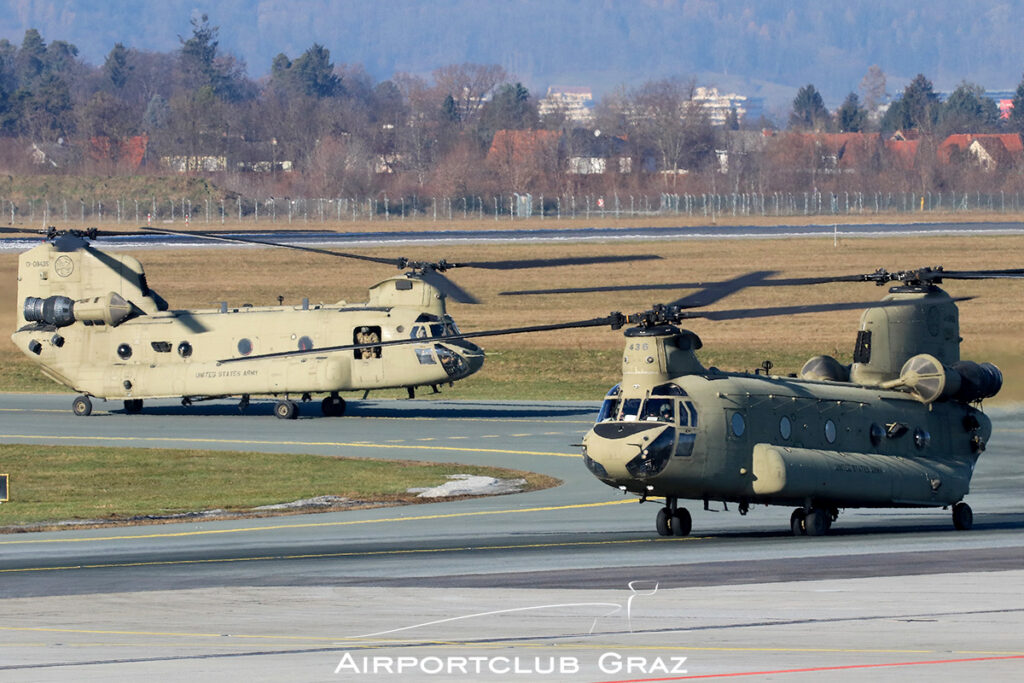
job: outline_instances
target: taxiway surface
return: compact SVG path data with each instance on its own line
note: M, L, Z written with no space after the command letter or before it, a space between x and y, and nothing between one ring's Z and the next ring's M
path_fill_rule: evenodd
M273 419L267 402L240 416L229 402L187 408L156 402L141 415L125 415L114 402L85 419L70 415L70 396L0 395L0 440L6 443L96 444L293 452L502 465L550 474L566 483L548 491L423 505L276 518L23 534L0 536L0 591L6 615L0 627L0 670L29 680L104 679L115 677L212 680L229 676L257 680L666 680L688 676L823 673L836 677L905 680L907 676L1008 678L1024 664L1020 628L1024 623L1024 462L1018 446L1024 430L1024 407L993 408L995 434L977 468L969 501L976 512L973 532L954 532L947 511L846 511L827 538L790 538L787 509L756 507L746 517L694 506L694 537L662 540L652 530L657 503L640 506L588 475L574 446L592 421L598 404L442 401L354 401L346 418Z

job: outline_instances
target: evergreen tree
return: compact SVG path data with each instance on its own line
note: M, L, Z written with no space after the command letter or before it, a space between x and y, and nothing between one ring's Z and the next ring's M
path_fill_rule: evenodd
M103 70L104 74L107 79L113 86L115 90L121 90L125 85L132 68L128 63L128 51L122 43L116 43L106 58L104 63Z
M1010 113L1008 123L1011 128L1019 133L1024 133L1024 77L1018 85L1012 100L1012 109Z
M838 110L836 115L838 131L842 133L853 132L863 132L866 126L867 118L867 111L861 106L859 98L856 93L850 92Z
M940 104L938 96L934 91L931 83L923 74L918 74L906 87L900 98L893 102L883 119L882 126L884 130L908 130L915 129L926 132L931 132L937 122L940 110Z
M963 82L941 106L939 119L944 134L992 132L999 124L999 111L995 101L985 95L982 86Z
M806 86L800 88L793 102L793 108L790 115L789 124L791 128L805 131L812 130L821 132L827 128L830 117L829 113L820 94L811 83Z

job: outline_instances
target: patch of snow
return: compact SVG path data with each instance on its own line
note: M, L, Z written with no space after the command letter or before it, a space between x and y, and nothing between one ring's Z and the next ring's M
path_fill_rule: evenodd
M501 479L492 477L464 474L448 475L449 482L436 487L423 489L419 488L406 490L410 493L417 493L419 498L435 498L474 495L494 495L520 492L526 483L526 479Z

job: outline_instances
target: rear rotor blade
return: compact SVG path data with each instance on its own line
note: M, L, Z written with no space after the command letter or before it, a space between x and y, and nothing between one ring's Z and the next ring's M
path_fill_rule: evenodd
M211 234L199 232L190 232L174 231L160 228L146 227L145 230L158 233L219 241L277 247L319 254L365 261L390 265L403 269L408 262L404 259L395 259L369 256L320 248L247 238L230 235Z

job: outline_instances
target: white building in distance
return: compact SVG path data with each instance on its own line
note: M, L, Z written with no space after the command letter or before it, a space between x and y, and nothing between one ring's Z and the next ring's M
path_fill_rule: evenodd
M593 120L593 96L590 88L582 87L550 86L545 97L538 101L538 113L542 116L558 113L564 114L567 120L582 125L589 125Z

